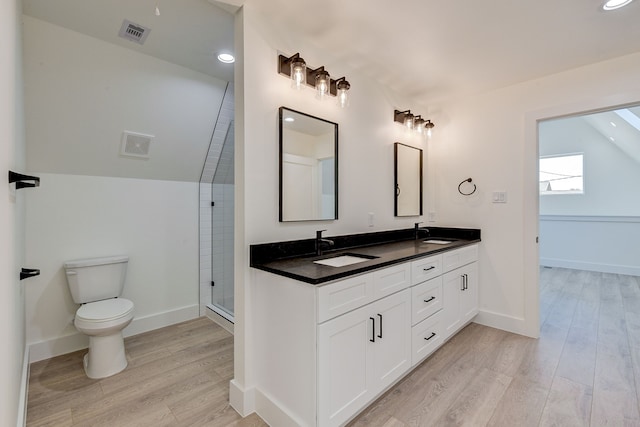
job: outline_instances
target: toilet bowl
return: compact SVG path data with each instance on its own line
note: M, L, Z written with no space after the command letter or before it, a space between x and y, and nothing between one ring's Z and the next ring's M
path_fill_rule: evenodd
M122 331L133 320L133 304L130 300L118 298L89 303L81 306L76 313L74 324L78 331L89 336L89 352L84 356L83 361L85 372L89 378L104 378L120 372L126 368L127 362Z
M126 368L127 362L122 331L133 319L134 303L128 299L120 298L124 285L128 256L109 257L85 259L65 262L64 266L70 291L75 302L82 304L77 310L74 321L76 329L89 337L89 351L84 357L83 362L86 375L90 378L104 378L120 372Z

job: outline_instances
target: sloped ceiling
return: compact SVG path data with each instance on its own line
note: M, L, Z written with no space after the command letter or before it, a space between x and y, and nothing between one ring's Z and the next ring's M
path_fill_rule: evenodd
M233 51L233 32L234 18L230 8L223 8L214 2L203 0L76 0L24 0L24 13L28 15L95 38L159 58L226 81L233 81L233 65L220 63L217 59L217 53L221 51ZM117 36L124 19L152 29L143 46ZM158 17L155 13L156 4L160 12Z
M583 120L595 129L606 139L611 143L615 145L640 165L640 130L637 126L640 121L640 106L634 106L636 107L624 108L591 114L583 116ZM627 117L631 118L631 122L622 117ZM634 126L634 119L636 122Z

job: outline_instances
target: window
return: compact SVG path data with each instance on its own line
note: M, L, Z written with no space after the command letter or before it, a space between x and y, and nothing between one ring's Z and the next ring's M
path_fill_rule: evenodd
M583 194L583 154L572 154L549 157L541 157L539 163L539 174L540 194Z

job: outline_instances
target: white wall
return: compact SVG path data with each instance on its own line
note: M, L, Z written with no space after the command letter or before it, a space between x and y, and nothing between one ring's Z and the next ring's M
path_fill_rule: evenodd
M71 299L62 264L65 260L120 254L129 255L130 259L123 297L133 300L135 307L135 319L124 331L125 335L131 335L193 318L198 316L198 183L41 173L41 187L27 196L27 263L41 269L41 275L30 280L26 296L27 341L31 346L31 360L38 360L86 347L88 340L77 332L72 322L77 306Z
M488 93L450 102L442 107L442 114L437 119L441 143L430 145L431 155L428 166L435 173L434 200L440 223L448 225L471 225L482 229L482 242L480 254L480 314L476 320L488 325L535 336L538 332L537 283L538 250L536 243L538 228L538 172L537 121L571 114L640 101L640 54L635 54L542 78ZM478 186L477 194L468 198L457 194L457 184L466 177L471 177ZM491 193L497 190L507 192L507 204L492 204Z
M25 53L26 105L28 114L27 143L28 167L41 172L198 182L226 86L226 82L203 74L24 15L25 29ZM124 130L154 135L148 160L120 156L121 138Z
M29 285L28 281L19 282L19 270L24 266L24 197L27 190L14 191L14 185L7 185L5 180L0 187L0 339L2 343L0 350L1 369L0 374L0 425L7 426L23 425L26 406L26 391L27 367L25 363L25 347L24 288ZM21 27L20 23L21 7L20 1L11 0L0 2L0 94L0 175L3 179L7 179L8 169L25 173L24 154L23 101L21 67Z
M242 413L250 412L261 403L254 404L252 398L256 385L259 394L261 377L267 373L257 371L256 361L260 356L252 336L251 301L255 288L261 285L249 267L248 250L250 244L314 237L316 230L327 229L326 236L412 227L419 217L394 218L393 143L400 142L425 148L423 141L405 134L404 128L393 120L394 109L414 109L429 114L414 103L390 96L377 84L360 75L354 75L339 62L332 62L331 55L319 51L300 38L281 36L257 15L248 5L244 7L238 18L240 35L236 34L236 83L236 199L235 341L235 375L231 391L231 403ZM340 124L339 126L339 220L333 221L278 223L278 109L281 105ZM323 102L316 100L313 90L293 91L288 79L276 73L278 50L291 54L299 51L311 67L323 65L336 77L344 75L351 84L349 109L339 109L335 97ZM368 227L368 212L375 214L375 227Z

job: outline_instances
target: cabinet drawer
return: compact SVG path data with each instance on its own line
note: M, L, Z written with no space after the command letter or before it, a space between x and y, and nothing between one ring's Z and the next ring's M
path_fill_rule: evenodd
M445 252L442 256L443 259L442 264L442 271L447 272L457 268L475 261L478 259L478 244L473 245L454 250L449 252Z
M442 255L436 255L411 262L412 274L412 286L438 276L442 273Z
M324 286L318 288L317 292L318 310L318 323L320 323L362 306L374 300L374 285L373 274L369 273L339 281L335 283Z
M437 312L442 308L442 277L438 277L420 284L412 288L412 325L416 324Z
M373 273L374 277L374 298L378 299L409 287L411 280L411 267L409 263L404 263L399 265L393 266Z
M412 327L412 365L416 365L440 346L443 342L441 317L441 313L439 312Z

